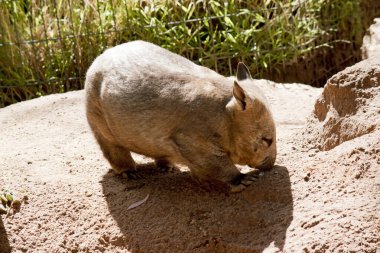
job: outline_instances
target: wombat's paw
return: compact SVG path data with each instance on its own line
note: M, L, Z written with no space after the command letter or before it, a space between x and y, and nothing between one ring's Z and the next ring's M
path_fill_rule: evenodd
M131 179L134 180L144 178L136 171L132 170L130 171L126 171L121 174L122 177L127 179Z
M258 177L259 177L258 173L249 173L247 174L241 174L230 183L230 190L232 193L241 192L255 181L257 181Z

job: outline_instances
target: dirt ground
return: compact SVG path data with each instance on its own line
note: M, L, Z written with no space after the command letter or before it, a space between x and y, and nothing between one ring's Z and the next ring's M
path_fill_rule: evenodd
M315 102L323 90L300 84L277 84L263 80L258 82L269 98L277 125L278 137L278 156L275 168L261 176L258 181L241 193L231 194L216 190L206 190L197 184L186 169L166 173L158 172L149 159L138 155L133 156L141 165L143 179L130 181L113 175L90 131L85 118L83 91L48 96L12 105L0 110L0 188L11 189L19 197L28 195L28 203L23 203L19 212L6 216L0 216L0 252L215 252L379 252L380 246L380 168L380 149L379 132L375 131L345 142L327 151L319 151L307 137L313 136L312 126L307 119L313 112ZM130 205L145 198L149 193L149 197L145 203L131 210L126 210Z

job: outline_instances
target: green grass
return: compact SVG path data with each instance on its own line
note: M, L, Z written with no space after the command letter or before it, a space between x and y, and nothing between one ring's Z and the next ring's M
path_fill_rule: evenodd
M317 0L301 1L259 0L245 1L185 0L179 1L165 0L145 0L141 1L121 0L104 1L100 0L0 0L0 107L16 102L52 93L61 92L83 88L84 77L86 70L96 56L108 48L121 43L138 39L150 41L182 55L197 63L211 68L225 75L233 75L238 61L244 61L249 67L255 77L261 77L269 71L278 70L287 62L297 61L319 47L333 47L337 41L348 40L357 43L362 33L359 0L341 0L329 1ZM345 35L337 38L336 33Z

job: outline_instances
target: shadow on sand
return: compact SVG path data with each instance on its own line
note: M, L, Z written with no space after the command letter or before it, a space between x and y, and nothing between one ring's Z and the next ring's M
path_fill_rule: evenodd
M122 243L132 252L257 252L261 252L270 245L281 250L284 246L286 231L293 218L293 202L288 171L286 167L276 166L243 192L236 194L229 194L218 191L208 191L198 185L191 177L189 173L183 172L176 172L163 174L157 172L152 164L140 165L144 179L129 181L116 177L111 173L106 174L102 181L103 190L111 214L124 234ZM131 210L127 210L128 206L144 198L149 193L149 198L143 205Z
M1 216L0 219L0 252L4 253L8 253L12 251L11 250L7 236L5 228Z

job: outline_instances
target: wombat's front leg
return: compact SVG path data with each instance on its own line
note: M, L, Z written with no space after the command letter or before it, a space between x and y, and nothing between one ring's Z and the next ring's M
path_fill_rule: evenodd
M226 154L222 155L212 155L206 156L203 153L202 156L197 156L186 159L190 161L189 167L193 174L195 176L202 181L219 181L225 183L227 183L230 188L231 192L239 192L244 190L248 186L257 180L258 174L243 174L239 171Z
M218 145L211 141L195 135L191 136L181 134L177 134L173 140L176 146L176 150L182 155L193 175L200 180L208 182L217 181L229 184L231 192L239 192L243 190L257 179L257 175L247 174L242 174L237 168L226 153Z

